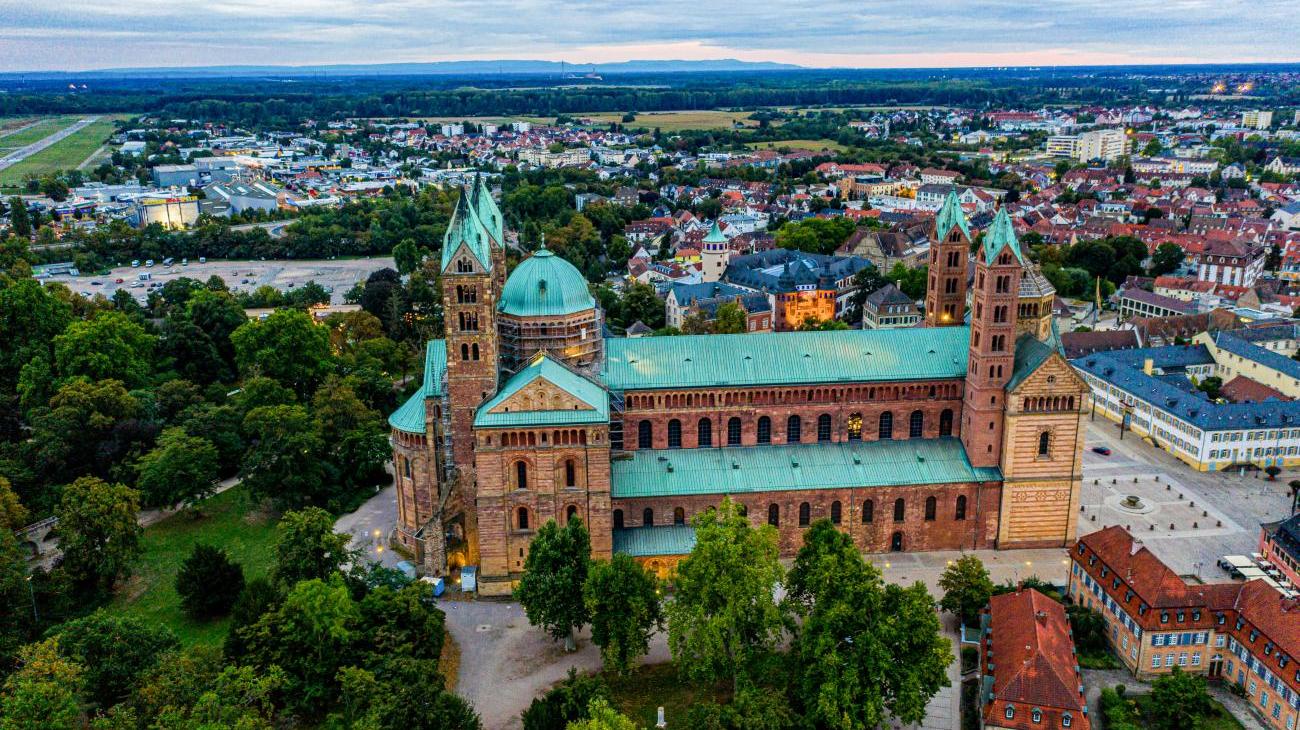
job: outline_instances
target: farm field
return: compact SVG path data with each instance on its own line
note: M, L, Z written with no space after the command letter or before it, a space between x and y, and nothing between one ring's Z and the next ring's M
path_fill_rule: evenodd
M831 139L795 139L770 142L758 142L746 143L748 148L758 150L776 150L785 149L818 152L825 150L832 152L844 152L847 148L843 145Z
M758 124L751 119L751 111L734 112L715 110L682 110L684 111L638 112L635 121L626 125L630 128L659 128L665 132L708 129L727 129L737 122L755 128ZM461 122L504 124L514 121L528 121L537 124L554 124L554 117L520 116L442 117L416 117L412 120L435 124ZM588 112L569 114L576 119L586 119L597 125L607 125L611 123L621 123L624 112L618 111Z
M41 175L60 170L77 168L100 148L115 129L115 120L119 116L104 116L72 135L0 172L0 189L16 189L28 175ZM30 140L28 145L60 129L60 124L56 123L38 133L36 139ZM5 142L10 138L0 138L0 142ZM67 124L74 122L74 117Z

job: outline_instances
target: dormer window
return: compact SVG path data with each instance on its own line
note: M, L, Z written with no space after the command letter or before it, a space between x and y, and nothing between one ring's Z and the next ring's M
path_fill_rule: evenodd
M1160 621L1162 624L1166 624L1169 622L1170 616L1168 612L1161 612L1160 617Z
M1033 708L1031 714L1031 718L1034 723L1038 723L1041 722L1042 716L1041 710L1038 708Z
M1181 623L1185 621L1185 612L1181 611L1177 611L1176 618L1177 622Z
M1192 621L1201 621L1201 610L1193 610L1192 615Z
M1005 719L1014 719L1015 715L1015 709L1013 705L1008 705L1005 710Z
M1072 727L1072 716L1069 712L1062 714L1062 727Z

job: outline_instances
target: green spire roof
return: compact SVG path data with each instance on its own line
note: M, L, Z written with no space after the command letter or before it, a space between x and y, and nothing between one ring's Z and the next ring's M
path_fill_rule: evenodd
M1004 207L999 209L990 227L985 233L983 241L983 250L986 263L992 263L1004 247L1009 248L1018 261L1023 265L1025 260L1014 231L1014 227Z
M493 198L487 184L486 178L480 174L476 174L471 189L470 200L471 206L479 220L490 235L495 245L504 248L503 215Z
M555 316L566 315L595 308L596 304L588 289L587 281L573 265L543 247L526 259L510 273L501 295L499 309L503 313L518 316Z
M472 207L470 198L472 194L468 191L463 191L459 197L450 222L444 236L441 260L441 271L447 271L457 251L463 244L486 271L492 269L489 240L490 234L479 220Z
M572 371L545 352L540 352L526 365L507 380L500 392L478 409L474 423L475 427L504 427L534 425L568 425L588 423L607 423L609 419L609 407L608 394L602 386ZM530 410L506 409L501 405L539 378L545 380L587 406L562 409Z
M939 240L943 240L954 226L959 228L967 239L971 239L971 233L967 219L962 209L956 192L954 190L949 192L936 218L936 235Z
M727 243L727 239L721 231L720 226L718 221L715 219L708 234L703 238L702 242L706 244L711 243L720 243L725 244Z

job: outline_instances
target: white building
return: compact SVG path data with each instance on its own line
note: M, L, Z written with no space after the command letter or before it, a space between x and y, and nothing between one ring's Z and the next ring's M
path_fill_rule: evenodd
M1273 117L1273 111L1255 110L1250 110L1242 113L1241 118L1241 123L1243 127L1260 130L1266 130L1271 126Z
M1075 153L1075 157L1081 161L1100 160L1111 161L1127 154L1128 140L1124 130L1116 128L1097 130L1083 133L1079 135Z

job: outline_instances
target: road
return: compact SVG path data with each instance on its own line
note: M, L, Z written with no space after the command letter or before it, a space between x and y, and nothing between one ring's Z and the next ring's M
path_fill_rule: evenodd
M0 170L3 170L47 148L72 135L97 121L100 117L86 117L38 141L28 145L8 154L0 159Z
M246 231L261 228L266 230L272 239L278 239L283 237L285 232L285 228L294 222L293 220L286 220L282 221L274 221L255 223L237 225L230 228L231 231Z

